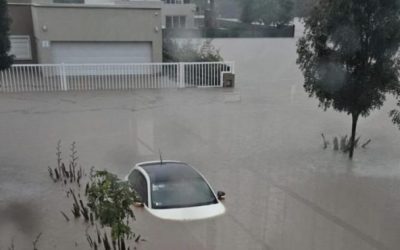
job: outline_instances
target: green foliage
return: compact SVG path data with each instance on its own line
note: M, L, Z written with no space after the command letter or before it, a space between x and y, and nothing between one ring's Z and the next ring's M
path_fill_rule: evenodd
M166 39L164 42L164 49L163 54L164 62L219 62L224 60L220 55L219 51L212 45L211 40L207 40L200 46L190 40L182 44L178 44L170 39ZM221 82L220 76L222 71L226 71L230 68L226 65L222 65L219 67L213 67L212 71L205 65L199 65L195 68L190 66L191 65L186 65L184 69L185 73L185 77L184 77L186 84L190 85L197 86L203 82L208 82L218 84Z
M293 0L239 0L239 3L242 9L241 20L245 23L259 22L269 26L270 25L274 25L278 26L288 24L293 18L293 10L294 4Z
M390 113L390 117L392 118L392 122L397 125L400 130L400 110L392 110ZM400 85L395 92L396 95L398 99L400 98ZM400 101L399 99L397 105L400 109Z
M400 130L400 111L398 110L392 110L390 113L391 119L392 117L392 122L397 125L398 125L398 126ZM400 104L399 105L400 107Z
M164 62L209 62L222 61L223 59L220 54L218 50L211 44L211 40L206 40L200 47L196 45L193 41L189 40L181 45L169 38L165 38L163 45L163 58Z
M9 32L10 26L10 20L8 14L7 0L0 0L0 71L8 68L12 65L13 61L13 56L8 55L10 48Z
M322 0L314 8L309 16L305 20L305 36L299 40L297 49L298 55L298 62L305 78L304 88L311 96L318 98L321 107L326 109L331 107L338 111L352 115L353 121L351 142L354 146L356 124L359 116L368 116L371 111L379 108L383 105L387 93L394 93L399 86L399 61L397 54L400 44L400 6L397 0Z
M120 181L117 176L106 171L97 171L92 177L92 181L88 189L88 205L103 226L107 226L111 228L111 236L113 240L122 239L122 238L131 236L132 232L128 224L129 218L134 218L134 215L131 206L138 197L134 191L130 187L128 183Z

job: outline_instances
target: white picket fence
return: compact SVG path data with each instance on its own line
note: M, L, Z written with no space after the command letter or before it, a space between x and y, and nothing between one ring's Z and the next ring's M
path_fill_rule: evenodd
M125 90L155 88L173 88L196 87L222 87L223 75L226 73L234 73L235 62L195 62L191 63L158 63L136 64L46 64L14 65L8 69L0 72L0 92L7 92L58 91L106 90Z

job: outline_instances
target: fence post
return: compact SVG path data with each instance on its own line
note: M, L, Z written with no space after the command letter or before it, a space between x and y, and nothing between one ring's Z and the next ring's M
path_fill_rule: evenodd
M9 69L4 69L6 70L0 71L1 78L0 85L0 92L5 92L4 90L5 88L4 89L5 85L4 87L5 83L5 79L4 75L5 73L4 71Z
M185 86L185 64L183 63L179 63L179 88L184 88Z
M63 62L61 65L61 72L60 76L61 80L61 90L64 91L68 91L67 80L66 74L65 65Z

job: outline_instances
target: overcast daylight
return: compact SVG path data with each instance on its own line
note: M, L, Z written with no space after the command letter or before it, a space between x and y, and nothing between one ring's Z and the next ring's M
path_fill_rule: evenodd
M293 250L399 250L400 246L400 11L400 0L0 0L0 250Z

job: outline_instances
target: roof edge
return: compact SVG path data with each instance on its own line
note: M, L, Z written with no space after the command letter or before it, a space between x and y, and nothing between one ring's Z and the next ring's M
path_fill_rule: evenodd
M98 8L107 9L161 9L161 1L134 1L136 2L124 3L116 3L94 4L84 4L62 3L53 3L51 2L47 3L43 2L39 3L37 2L29 4L24 4L26 5L30 5L34 7L58 8L85 8L89 9L93 8L94 9Z

